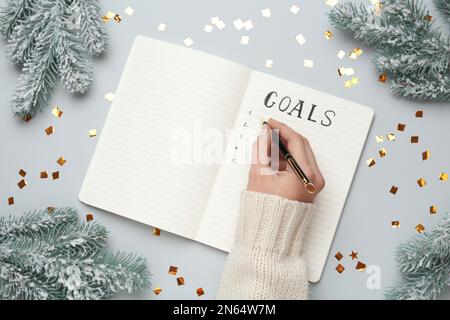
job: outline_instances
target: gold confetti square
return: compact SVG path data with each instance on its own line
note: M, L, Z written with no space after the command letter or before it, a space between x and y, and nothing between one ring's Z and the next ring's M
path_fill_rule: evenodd
M58 158L56 162L61 166L64 166L65 162L66 164L66 159L65 161L64 156L63 158L62 156Z
M159 295L161 293L162 289L159 287L157 287L153 289L153 291L155 295Z
M114 17L114 20L118 23L120 23L122 21L122 17L118 14L117 13Z
M91 129L93 130L89 130L89 137L96 137L97 135L97 130L95 129Z
M345 269L343 265L340 264L339 263L335 269L340 275Z
M352 59L358 59L356 58L363 54L363 50L360 48L356 48L354 49L350 52L349 58L350 57Z
M370 167L371 167L375 165L376 163L375 159L373 158L371 158L366 161L366 162L369 168Z
M394 186L392 186L390 190L390 194L391 193L395 195L397 193L398 189L398 187Z
M428 160L430 156L430 152L427 150L423 152L422 155L422 159L423 161Z
M343 254L342 253L338 251L335 255L334 257L339 261L343 258Z
M94 220L94 215L92 213L88 213L87 215L86 213L86 221L89 222Z
M49 212L47 213L51 213L54 212L55 208L56 207L52 207L50 206L45 209Z
M27 173L27 172L22 169L19 170L19 175L23 177L25 177Z
M395 135L394 133L391 133L387 134L387 139L390 141L395 141L396 139Z
M43 179L47 179L48 177L48 171L41 171L40 174L40 178Z
M366 264L360 261L359 260L356 266L356 270L360 272L364 272L366 268Z
M406 127L406 124L400 123L397 125L397 130L402 132L405 131Z
M419 143L419 136L411 136L411 142L412 144L416 144Z
M396 220L397 221L391 221L391 227L394 228L400 228L400 221Z
M415 117L418 118L422 118L424 113L422 110L418 110L417 112L416 110Z
M52 172L52 176L53 180L55 180L59 179L59 171L54 171L56 172Z
M436 214L437 212L437 207L435 205L431 205L429 211L430 214Z
M25 179L21 179L23 180L20 180L17 184L20 189L23 189L27 184L26 180Z
M158 228L153 228L153 235L156 236L160 236L161 230Z
M49 135L53 134L55 131L54 127L52 126L50 126L46 128L45 131L46 134Z
M383 136L379 135L375 137L377 143L382 143L384 140Z
M201 288L197 288L196 291L197 295L200 296L204 295L204 291L203 288L199 287Z
M169 269L168 273L171 275L176 275L177 273L178 267L174 266L170 266Z
M330 40L331 39L333 35L331 31L327 30L329 31L325 31L324 35L327 40Z
M59 118L61 117L63 113L59 107L57 106L56 106L52 108L52 113L55 117Z
M423 233L425 231L425 227L421 224L418 224L415 228L418 233Z
M8 205L11 205L9 206L14 205L14 197L10 197L6 200L8 200Z
M443 181L447 181L449 177L450 176L446 173L441 173L439 177L440 180Z
M178 286L184 285L185 283L184 277L179 277L178 276L177 281Z
M115 14L113 12L109 11L102 17L102 21L106 23L107 22L111 19L115 17L114 16Z
M380 75L378 79L378 81L384 83L386 82L388 78L386 73L384 73Z
M31 120L32 120L32 116L28 114L26 115L25 115L22 117L23 121L28 122Z
M427 184L426 183L425 179L421 178L417 180L418 185L422 188L423 187Z
M385 157L387 154L387 150L384 148L383 148L379 150L379 153L380 157Z
M431 22L433 18L431 15L426 15L424 18L426 21Z

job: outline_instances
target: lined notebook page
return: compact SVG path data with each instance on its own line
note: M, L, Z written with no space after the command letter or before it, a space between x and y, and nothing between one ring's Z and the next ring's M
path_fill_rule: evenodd
M272 117L285 123L309 139L316 156L318 164L326 181L326 186L316 199L313 218L304 241L304 253L308 266L308 279L312 282L319 281L326 261L348 192L373 118L372 109L258 72L253 72L235 124L235 128L253 128L259 131L261 120ZM231 164L220 168L196 239L226 251L230 250L233 241L239 207L239 192L246 187L249 165ZM285 112L278 110L278 104L284 96L289 96L292 100L290 108ZM272 91L277 91L278 97L270 100L278 103L269 109L264 104L265 96ZM304 101L301 119L297 117L298 113L287 114L295 105L299 98ZM322 120L328 125L328 119L322 114L327 110L333 110L337 114L332 119L332 124L327 127L320 124ZM229 157L233 158L239 151L234 146L228 146ZM314 122L307 120L313 102L317 106L311 118ZM287 106L287 98L282 105L282 110Z
M195 126L201 120L203 127L224 130L232 127L251 72L242 66L214 56L171 44L138 36L133 46L115 97L101 134L97 147L80 192L80 200L88 204L186 237L193 238L198 227L213 183L218 170L217 166L177 164L173 162L172 153L177 142L170 137L177 130L185 130L192 134Z

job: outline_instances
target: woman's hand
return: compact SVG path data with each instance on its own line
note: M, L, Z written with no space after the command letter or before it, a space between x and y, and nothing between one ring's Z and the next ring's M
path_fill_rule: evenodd
M325 182L323 177L319 169L313 152L307 139L284 124L275 120L270 119L267 124L263 125L262 131L254 145L253 150L253 162L250 171L247 190L263 193L278 195L284 198L301 202L312 203L317 194L324 188ZM273 171L270 160L272 147L271 134L271 130L278 130L280 138L306 175L314 185L316 190L313 194L309 193L282 156L278 155L279 163L279 167L277 171Z

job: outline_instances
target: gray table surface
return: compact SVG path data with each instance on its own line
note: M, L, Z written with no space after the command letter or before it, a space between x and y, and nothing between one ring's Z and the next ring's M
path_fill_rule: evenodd
M206 293L201 299L214 298L226 254L210 247L164 232L158 237L153 236L151 227L81 204L78 199L78 193L97 141L87 135L88 130L96 128L99 135L110 105L104 98L105 93L115 91L131 45L135 36L140 34L180 44L189 36L195 41L193 47L240 63L254 69L270 73L337 96L370 106L375 110L375 119L357 171L321 281L311 286L311 299L381 299L385 288L400 278L394 259L394 251L397 245L415 234L415 226L422 222L430 230L450 207L450 182L444 183L437 179L441 171L450 171L450 149L447 144L450 134L450 105L413 102L395 98L390 95L387 84L381 84L369 61L374 52L363 45L364 54L356 60L340 60L335 56L341 48L347 52L360 45L351 37L331 28L325 15L329 9L324 0L300 0L294 1L276 0L247 1L175 0L153 1L134 0L120 1L103 0L102 13L111 10L124 16L121 23L110 22L107 26L111 39L110 47L103 57L95 59L95 80L87 95L80 97L71 96L60 87L54 93L51 104L60 106L64 113L60 119L55 118L48 109L26 124L13 118L9 103L19 72L6 58L4 41L0 47L0 137L2 149L0 160L0 214L5 216L10 214L17 215L26 210L51 206L71 206L78 209L82 219L87 212L93 212L96 220L106 225L110 232L109 246L113 249L132 251L146 256L153 276L152 284L164 290L158 297L150 290L136 295L120 294L117 298L154 299L198 299L195 292L196 287L203 287ZM369 274L356 271L348 255L353 250L359 251L359 258L368 265L378 266L381 273L381 289L369 289L366 284ZM338 67L353 67L360 81L358 86L347 89L336 71ZM223 31L215 29L210 35L202 30L212 16L218 16L227 24ZM252 20L255 27L248 31L237 31L231 23L238 18ZM167 273L169 265L179 266L179 273L186 278L186 285L178 287L174 278ZM57 181L39 180L39 171L44 170L52 171L60 169L62 177ZM20 191L16 184L19 180L18 171L21 167L27 171L28 186ZM346 269L341 275L334 270L338 263L333 256L338 250L346 255L342 262ZM389 132L397 132L395 142L376 143L375 135L385 135ZM386 158L380 159L376 153L383 145L390 152ZM308 41L300 47L294 37L301 32ZM428 185L420 190L415 181L421 177L427 178ZM272 10L272 18L262 18L260 10L268 7ZM43 129L52 124L57 130L52 136L46 136ZM314 59L314 69L303 68L303 59ZM419 154L426 149L431 150L431 158L424 162ZM427 210L432 203L438 206L438 214L432 217ZM371 157L377 158L376 166L369 169L364 162ZM409 144L409 135L420 135L419 145ZM405 133L395 131L399 121L408 124ZM250 35L250 43L246 47L240 44L241 35ZM61 169L55 161L61 155L67 159L66 165ZM390 227L391 220L401 220L401 227L395 230ZM400 187L396 197L388 192L392 184ZM129 17L123 12L128 5L135 9L134 15ZM331 29L334 37L328 42L324 37L324 31ZM265 68L265 59L274 59L272 71ZM291 13L290 8L294 3L301 8L297 16ZM424 110L424 118L416 119L414 114L417 109ZM13 195L17 204L8 207L6 199ZM156 29L161 22L167 25L166 31L161 32ZM432 1L428 0L433 16L437 16ZM450 298L450 292L446 291L441 298Z

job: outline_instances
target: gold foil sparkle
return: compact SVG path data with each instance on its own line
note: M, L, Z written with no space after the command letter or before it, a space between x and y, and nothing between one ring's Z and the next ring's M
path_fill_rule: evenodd
M417 180L418 185L422 188L423 187L426 185L426 180L422 178L421 178Z
M106 23L107 22L109 22L109 20L113 19L115 15L113 12L109 11L102 17L102 21Z
M340 264L338 264L335 269L336 269L336 271L340 274L345 270L344 266Z
M357 48L353 49L350 53L349 57L352 59L357 59L361 54L362 56L363 50L360 48Z
M120 23L122 21L122 17L118 14L117 13L114 17L114 20L118 23Z
M384 73L380 75L378 79L378 81L384 83L386 82L388 78L386 73Z
M371 167L375 165L376 163L375 159L373 158L371 158L366 161L366 162L369 168L370 167Z
M391 227L394 228L399 228L400 226L400 221L396 220L395 221L391 221Z
M421 224L418 224L415 228L418 233L423 233L425 231L425 227Z
M91 129L93 130L89 130L89 137L96 137L97 135L97 130L95 129Z
M171 275L176 275L177 273L178 267L174 266L170 266L169 269L168 273Z
M422 152L422 160L424 161L429 159L430 155L430 151L426 150L427 151Z
M201 296L204 295L204 291L203 288L199 287L201 288L197 288L196 290L197 296Z
M161 293L162 289L159 287L157 287L153 289L153 291L155 295L159 295Z
M52 113L55 117L59 118L61 117L63 113L59 107L57 106L56 106L52 108Z
M429 209L429 213L432 214L436 214L437 212L437 207L435 205L431 205Z
M391 133L387 134L387 139L390 141L395 141L396 139L395 135L394 133Z
M379 150L379 153L380 157L385 157L387 154L387 150L384 148L383 148Z
M342 253L338 251L335 255L334 257L339 261L343 258L343 254Z
M63 158L62 156L58 158L56 162L61 166L64 166L65 162L66 164L66 159L65 161L64 156Z
M356 266L356 270L358 270L360 272L364 272L366 268L366 264L360 261L359 260Z
M384 141L384 137L380 135L378 135L374 138L376 138L376 142L378 143L382 143Z
M17 184L20 189L23 189L27 184L26 180L25 179L21 179L23 180L20 180Z
M45 131L46 134L49 135L53 134L55 131L53 126L50 126L46 128Z
M439 177L440 180L443 181L448 181L449 175L446 173L441 173Z
M185 283L184 277L179 277L178 276L177 281L178 286L184 285Z
M324 35L327 40L330 40L331 39L333 35L331 31L327 30L329 31L325 31Z
M397 193L398 189L398 187L394 186L392 186L390 190L390 194L391 193L395 195Z

